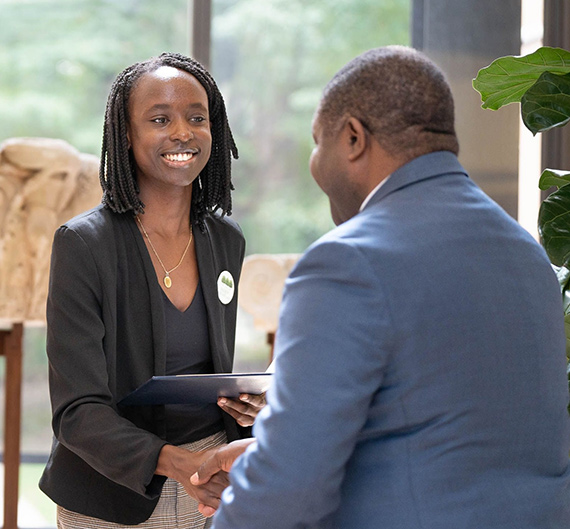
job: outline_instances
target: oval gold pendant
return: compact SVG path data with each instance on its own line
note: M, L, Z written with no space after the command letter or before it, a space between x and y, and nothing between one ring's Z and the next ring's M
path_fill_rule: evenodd
M171 278L167 275L166 275L163 280L164 284L166 288L170 288L172 284Z

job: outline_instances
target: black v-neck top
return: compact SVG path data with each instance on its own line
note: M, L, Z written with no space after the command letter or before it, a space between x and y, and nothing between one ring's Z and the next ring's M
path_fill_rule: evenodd
M183 312L175 307L163 291L164 310L165 314L167 347L166 360L166 375L191 374L205 374L214 372L209 338L207 314L201 285L199 281L193 300L187 309ZM220 409L216 403L194 405L190 404L172 405L165 405L166 421L166 441L176 445L192 442L206 437L224 429Z

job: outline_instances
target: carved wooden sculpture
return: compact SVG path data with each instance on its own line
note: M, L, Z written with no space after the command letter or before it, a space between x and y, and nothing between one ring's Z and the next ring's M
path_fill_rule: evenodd
M96 205L101 200L101 190L98 180L98 160L96 156L81 153L63 140L40 138L13 138L0 143L0 317L20 321L45 319L45 304L47 293L50 254L53 235L56 228L73 216Z

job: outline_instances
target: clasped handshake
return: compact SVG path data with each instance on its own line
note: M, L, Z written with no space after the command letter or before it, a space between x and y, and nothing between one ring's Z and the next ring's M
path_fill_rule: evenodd
M229 472L234 462L251 444L256 443L254 438L248 438L210 449L197 453L204 458L203 462L195 473L191 476L190 481L193 490L186 491L199 502L199 511L206 517L211 517L216 511L220 504L222 491L229 485Z
M199 502L199 511L206 517L213 516L220 504L222 492L229 484L229 478L228 474L234 462L247 448L255 442L255 438L247 438L198 452L186 453L179 461L178 477L170 475L182 484L189 495ZM247 427L252 426L258 413L265 405L265 394L259 395L242 394L238 399L222 398L218 399L218 404L222 410L232 416L240 426ZM182 456L179 449L173 446L166 449L178 452L178 457ZM189 474L188 469L193 469Z

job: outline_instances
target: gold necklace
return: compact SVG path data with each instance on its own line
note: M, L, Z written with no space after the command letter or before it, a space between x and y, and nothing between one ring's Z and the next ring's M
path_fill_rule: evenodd
M136 218L144 234L150 245L153 252L157 258L160 264L164 271L165 275L163 279L163 282L166 288L171 288L172 284L172 281L169 274L176 270L182 263L186 255L192 241L193 234L191 225L190 228L190 237L183 254L180 260L176 266L170 270L167 270L157 252L155 248L138 215L137 214Z

